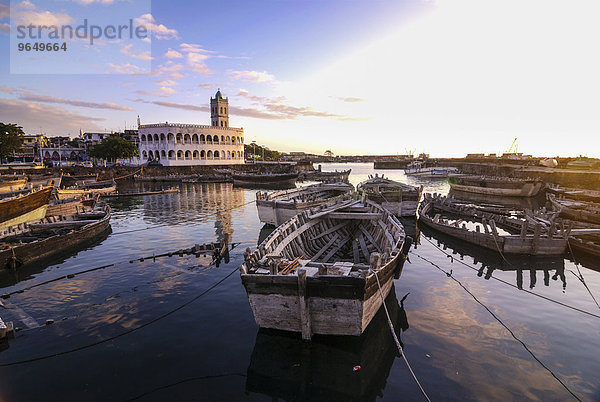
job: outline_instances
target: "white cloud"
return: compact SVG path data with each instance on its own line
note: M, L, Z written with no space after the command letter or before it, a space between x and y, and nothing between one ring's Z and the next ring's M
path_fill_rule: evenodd
M161 86L173 86L178 84L176 81L172 80L162 80L158 81L155 81L155 83Z
M142 68L136 65L129 63L120 64L108 63L109 67L111 67L111 71L108 72L114 72L122 74L139 75L146 74L146 71Z
M35 102L60 104L64 104L79 107L98 109L105 109L121 111L133 111L133 109L112 103L102 103L56 97L39 94L23 88L15 88L3 86L0 86L0 91L7 93L18 95L20 100Z
M164 86L161 87L152 91L140 90L136 91L137 94L145 96L150 96L167 97L172 95L176 93L177 91L172 88Z
M129 44L124 46L123 46L120 51L120 52L129 56L137 59L149 61L153 60L152 56L150 51L141 51L136 53L132 48L133 48L133 44Z
M10 33L10 24L6 23L0 23L0 32L3 33L7 34Z
M164 55L165 58L175 59L178 58L183 58L183 55L179 52L170 48L169 48L167 52Z
M150 14L144 14L139 17L134 19L135 24L146 26L144 27L151 31L153 36L158 39L178 39L178 34L177 30L168 28L162 24L156 24L155 18Z
M235 80L239 80L251 82L271 82L275 81L275 77L271 74L266 71L250 71L246 70L242 71L235 71L231 70L226 72L230 76Z

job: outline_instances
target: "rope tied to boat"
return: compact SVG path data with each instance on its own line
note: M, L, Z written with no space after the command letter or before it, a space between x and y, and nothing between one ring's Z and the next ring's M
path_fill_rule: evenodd
M571 255L573 259L573 262L577 268L578 274L576 274L571 270L569 270L576 278L580 280L580 281L586 289L597 306L600 310L600 305L588 286L582 274L576 259L570 244L569 238L567 236L567 244Z
M414 380L418 386L425 399L429 402L431 401L427 394L421 385L418 379L406 357L404 353L403 354L403 349L397 336L386 305L385 300L379 279L376 271L371 268L368 269L374 274L378 285L379 292L382 302L386 316L389 327L393 338L397 347L399 353L402 357Z

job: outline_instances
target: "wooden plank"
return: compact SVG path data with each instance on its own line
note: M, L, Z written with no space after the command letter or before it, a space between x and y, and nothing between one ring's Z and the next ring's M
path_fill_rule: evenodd
M380 245L375 240L369 231L362 225L359 226L359 227L362 232L365 236L376 248L379 253L383 253L382 252Z
M314 219L331 213L332 212L351 206L359 203L358 201L350 200L348 202L344 202L342 203L336 204L333 206L324 210L322 210L308 216L309 219Z
M362 252L366 259L366 261L369 261L370 259L370 254L367 247L365 239L363 233L361 233L359 237L359 243L361 247Z
M330 258L345 245L350 238L350 236L348 236L343 239L339 241L337 245L333 247L331 251L324 257L322 261L325 262L329 261Z
M282 240L278 245L273 252L269 253L277 255L280 254L285 247L296 237L313 226L317 225L320 222L317 220L312 220L307 223L303 225L293 232L293 234L289 235Z
M346 220L353 219L363 220L368 219L378 219L382 218L382 214L378 213L364 213L342 212L332 212L327 215L332 219L342 219Z
M310 241L313 241L323 237L329 234L337 231L350 223L351 222L346 221L338 224L328 229L313 237L309 238Z
M352 240L353 254L353 259L354 263L358 263L360 262L360 258L359 253L358 243L357 239L353 236Z
M311 321L311 313L306 292L306 270L301 268L298 272L298 289L300 317L300 321L302 336L303 340L310 340L312 336Z
M326 245L322 247L320 251L311 258L311 261L317 261L322 254L330 247L334 244L336 240L338 240L340 236L339 235L338 233L335 233Z

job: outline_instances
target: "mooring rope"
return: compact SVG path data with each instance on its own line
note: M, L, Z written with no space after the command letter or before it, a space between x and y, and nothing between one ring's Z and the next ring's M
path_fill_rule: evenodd
M404 353L401 345L395 332L394 327L389 314L387 307L385 303L385 299L378 276L376 271L372 269L369 271L373 272L376 278L379 290L379 292L386 315L389 327L393 338L396 344L398 351L402 357L414 380L418 386L421 392L427 401L432 402L421 385L417 377L411 367Z
M569 248L570 253L573 259L573 263L574 263L577 269L579 275L575 274L572 270L569 270L575 277L579 279L588 292L595 303L598 307L600 310L600 305L591 291L588 286L580 270L579 265L576 260L568 238L567 239L567 244Z
M65 355L94 347L119 338L139 330L167 317L184 308L191 304L202 297L221 284L235 273L239 269L236 267L236 268L207 289L191 299L179 306L143 324L123 332L117 335L86 345L60 352L14 362L4 363L0 363L0 367L6 367L44 360Z
M418 254L413 252L413 254L430 264L442 272L448 277L460 285L473 299L490 313L490 315L504 327L516 341L518 341L531 356L545 369L577 400L582 401L556 374L537 357L521 339L517 337L513 331L489 308L482 302L466 287L457 279L452 275L452 271L449 272L445 270L438 265L424 257Z
M542 299L573 310L596 318L600 319L600 315L584 310L579 308L548 297L534 292L527 289L521 289L516 286L515 285L500 278L490 275L490 277L504 284ZM461 264L472 270L477 271L477 269L470 265L460 260L456 259L451 255L447 253L433 242L425 236L420 236L420 238L424 238L437 249L452 260L452 262L456 261Z

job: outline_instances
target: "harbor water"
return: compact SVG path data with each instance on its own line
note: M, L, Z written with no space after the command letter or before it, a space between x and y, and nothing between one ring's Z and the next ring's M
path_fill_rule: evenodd
M24 268L16 274L0 272L0 317L20 328L15 338L0 344L0 401L243 400L318 400L387 401L424 399L404 360L399 355L382 310L361 338L316 337L312 343L303 342L299 335L258 329L238 273L246 247L253 247L272 230L259 222L254 202L256 189L236 188L232 184L164 183L129 183L119 191L147 191L179 186L180 193L108 199L113 212L110 232L78 252ZM424 390L432 400L600 400L600 309L594 299L600 299L600 266L576 264L569 258L508 258L461 243L426 229L419 230L415 220L403 220L408 234L416 239L401 274L386 302L407 359ZM412 185L423 185L426 192L449 193L448 180L406 177L401 170L374 171L372 164L324 164L323 171L353 169L349 180L355 185L375 172ZM227 258L213 265L210 258L179 254L177 250L229 238L234 244Z

